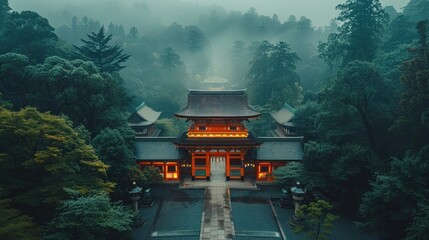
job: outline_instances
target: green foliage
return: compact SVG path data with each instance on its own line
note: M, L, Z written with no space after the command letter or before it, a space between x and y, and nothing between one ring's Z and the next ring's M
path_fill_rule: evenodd
M318 201L312 202L308 205L303 205L299 208L296 215L305 218L305 226L300 229L296 229L298 232L303 230L307 232L306 237L312 240L326 240L330 239L330 235L333 227L333 222L339 217L329 212L333 207L330 203L323 200L316 200Z
M248 130L254 133L258 136L271 136L271 132L274 126L274 122L273 119L270 114L272 112L275 110L270 104L267 104L263 106L262 107L257 105L253 106L255 110L261 114L258 120L249 122L247 125Z
M341 11L337 19L343 23L338 29L338 33L334 33L330 34L327 41L320 44L318 48L321 58L325 60L328 64L332 66L338 63L344 67L348 62L356 60L365 61L371 61L375 56L385 26L388 22L388 16L383 10L379 0L348 0L343 4L339 4L335 9Z
M122 239L131 231L131 226L133 214L131 210L120 203L112 203L106 194L89 194L91 195L81 196L63 201L61 206L58 209L59 215L52 220L49 224L47 239L54 240L91 239L95 240Z
M4 109L0 109L0 182L2 183L4 196L14 201L20 206L25 206L23 212L32 216L38 221L48 219L57 201L67 198L63 188L67 187L85 193L95 190L108 192L113 189L114 184L105 180L108 166L99 160L92 147L86 144L63 118L54 116L48 113L41 113L33 108L26 108L18 112L14 112Z
M427 229L423 226L427 226L426 215L421 212L426 206L429 195L429 179L427 174L429 166L427 162L429 155L429 146L425 146L417 155L408 154L402 159L395 159L391 162L389 172L386 174L377 176L376 180L371 185L373 189L363 195L362 204L360 208L361 214L365 217L365 221L361 226L363 229L381 234L388 238L395 239L403 238L407 235L412 239L421 239L415 236L423 236L427 233ZM412 231L404 232L406 228L414 230Z
M98 156L107 164L112 167L108 171L117 177L122 175L120 168L128 169L132 165L134 164L134 156L132 151L133 147L133 139L134 135L132 130L128 128L118 129L114 129L106 128L99 133L92 141L92 145L93 144ZM117 174L113 174L114 171L119 171Z
M348 143L341 147L341 151L340 156L334 163L333 168L331 172L331 176L335 179L342 181L353 179L356 184L360 179L364 179L368 178L369 170L371 161L374 157L372 156L372 152L367 148L361 145ZM351 183L347 184L350 189L354 187Z
M147 167L142 170L143 175L146 180L146 183L143 183L142 186L147 187L148 187L153 184L160 183L162 182L163 178L160 174L160 172L159 168L153 167Z
M250 69L247 75L248 81L249 96L252 104L258 105L262 106L266 104L270 104L273 106L282 106L286 102L296 107L302 100L302 90L299 77L295 71L297 62L299 61L297 54L290 51L289 45L284 42L280 42L274 45L267 41L263 41L257 45L251 62L250 63Z
M9 11L12 9L9 7L8 0L0 0L0 36L4 35L3 34L3 29L4 23L9 14Z
M14 209L11 205L12 201L7 199L0 199L0 239L17 240L25 239L28 240L37 240L41 239L42 232L40 228L36 225L32 218L28 216L23 214L18 210Z
M58 39L54 32L54 28L49 23L47 19L42 17L35 12L29 11L22 11L21 13L13 12L9 15L5 23L4 22L3 33L4 37L2 46L0 48L0 53L15 52L25 54L30 60L38 63L42 62L48 56L52 56L57 52L56 47L56 43Z
M175 52L173 48L169 47L169 48L162 49L159 55L159 63L163 65L166 69L171 70L184 67L184 63L182 61L180 56Z
M291 162L284 166L280 167L275 170L273 174L275 181L280 184L286 186L293 186L297 181L301 182L302 175L303 171L303 164L298 162Z
M96 151L98 157L106 164L110 166L107 172L108 179L118 184L115 189L116 198L122 198L126 197L127 193L125 189L132 181L125 176L135 164L133 150L133 143L134 133L128 126L125 128L113 129L107 128L101 131L97 136L93 138L92 143Z
M161 136L174 136L172 137L178 136L178 135L180 131L179 127L177 125L177 121L171 118L164 118L162 119L158 119L155 124L155 127L159 128L161 130L160 135Z
M153 184L161 183L163 179L164 178L160 175L160 171L159 168L151 166L141 169L135 166L135 167L130 168L127 178L128 177L130 181L130 183L135 182L137 186L142 186L143 188L147 188L151 186Z
M403 62L402 74L401 81L405 88L401 96L400 104L403 109L405 114L400 117L404 119L410 124L405 124L404 126L407 130L407 135L402 137L410 137L409 142L412 148L417 150L429 143L428 137L429 130L426 118L429 104L429 61L428 32L428 20L417 23L417 28L419 35L418 45L410 49L410 58Z
M413 217L413 220L411 226L407 228L407 236L404 240L417 240L428 239L429 237L429 207L427 203L420 203L417 208L415 213Z
M375 139L374 126L380 118L388 118L389 116L385 116L387 112L379 111L388 108L387 95L390 91L384 83L382 77L376 68L368 62L354 61L348 64L344 69L338 72L337 77L325 85L319 94L326 110L331 113L326 116L330 117L334 116L336 117L340 114L344 114L344 117L350 117L350 121L360 123L356 126L361 129L351 129L350 122L345 122L341 119L337 118L332 126L337 129L340 125L348 130L342 132L362 132L366 133L366 139L369 146L374 149L376 146ZM333 124L331 120L327 122Z
M25 69L29 63L29 59L25 56L20 54L12 53L8 53L6 54L0 55L0 92L2 92L5 100L10 101L14 105L19 107L23 107L29 104L29 98L35 93L31 93L32 88L32 84L26 79L25 73Z
M10 102L3 100L3 98L1 92L0 93L0 108L5 108L9 109L12 108L12 104Z
M28 60L25 56L11 53L3 55L0 55L0 63L6 63L1 65L0 72L1 79L0 84L0 91L5 94L4 96L6 100L10 100L16 110L29 105L37 107L43 111L50 111L55 114L66 114L76 125L83 124L93 135L105 127L116 127L125 124L125 116L120 112L125 110L129 101L128 97L123 86L122 79L118 76L104 73L100 73L92 63L79 60L70 61L59 57L48 57L43 64L39 64L34 66L28 65Z
M123 63L131 56L127 54L122 54L123 50L118 45L110 46L108 45L111 40L112 35L105 36L105 32L104 27L101 27L98 33L93 32L87 35L88 40L82 39L80 40L85 44L80 47L74 45L76 52L76 56L84 60L93 62L97 67L100 72L107 72L109 73L121 70L126 67L120 65Z
M310 141L304 145L304 156L303 160L304 166L303 178L302 180L305 185L310 189L314 188L329 189L333 184L327 173L331 170L334 160L340 156L340 147L334 144Z

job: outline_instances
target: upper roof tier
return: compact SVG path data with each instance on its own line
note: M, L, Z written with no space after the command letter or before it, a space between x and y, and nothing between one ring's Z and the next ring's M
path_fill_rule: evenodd
M188 97L188 105L178 113L174 113L176 117L190 119L207 119L212 118L235 119L246 119L259 117L261 114L253 110L248 104L246 90L218 90L214 91L202 90L189 90Z

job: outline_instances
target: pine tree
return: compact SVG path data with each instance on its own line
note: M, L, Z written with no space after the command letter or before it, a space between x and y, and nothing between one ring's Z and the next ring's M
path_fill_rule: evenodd
M98 33L91 32L91 34L87 34L88 40L82 39L80 40L85 44L80 47L74 45L76 51L75 56L84 60L91 61L96 65L101 72L114 72L126 68L120 64L125 62L131 55L121 53L124 51L120 46L116 45L112 46L108 45L111 40L112 35L106 36L104 26L102 26Z
M365 61L372 61L375 55L384 28L388 21L388 15L383 10L379 0L347 0L345 4L340 4L335 8L341 11L337 19L343 23L338 29L339 32L330 34L327 41L322 43L318 46L320 57L325 60L328 64L340 63L341 66L345 66L349 62L356 60Z

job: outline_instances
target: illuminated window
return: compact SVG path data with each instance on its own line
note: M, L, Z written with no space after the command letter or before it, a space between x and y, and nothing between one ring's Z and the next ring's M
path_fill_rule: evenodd
M176 165L167 165L167 169L166 178L169 179L174 179L178 178L177 167Z

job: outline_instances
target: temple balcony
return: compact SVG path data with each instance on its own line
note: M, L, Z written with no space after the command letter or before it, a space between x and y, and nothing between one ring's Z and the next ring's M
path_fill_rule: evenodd
M214 138L245 138L249 136L248 131L244 124L234 124L224 123L222 124L192 124L188 130L187 136L191 138L193 137L198 138Z

